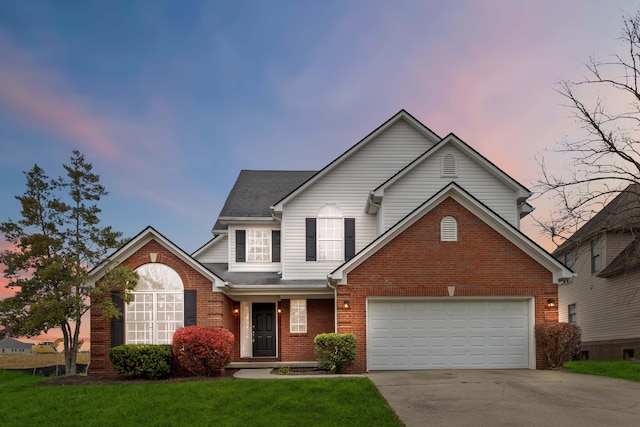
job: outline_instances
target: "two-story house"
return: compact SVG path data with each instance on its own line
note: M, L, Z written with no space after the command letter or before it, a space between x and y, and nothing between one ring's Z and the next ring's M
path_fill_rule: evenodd
M577 231L555 251L553 255L576 271L576 276L559 289L559 316L561 321L578 324L582 332L581 357L585 359L604 360L619 360L640 357L640 248L640 184L631 184Z
M237 337L233 362L260 362L273 365L315 361L313 338L321 332L355 333L357 341L357 359L352 372L392 369L477 368L541 368L542 357L536 348L533 331L535 323L557 320L557 309L550 302L558 299L558 283L572 276L571 271L519 231L520 220L532 210L526 201L531 192L453 134L441 138L403 109L320 171L241 171L213 228L213 239L189 256L153 228L147 228L111 256L112 265L122 263L135 269L142 275L131 303L123 307L123 317L106 323L97 310L92 311L91 373L107 374L112 372L105 355L109 347L124 343L169 343L174 329L191 324L227 327ZM92 280L99 280L107 269L107 263L92 270Z

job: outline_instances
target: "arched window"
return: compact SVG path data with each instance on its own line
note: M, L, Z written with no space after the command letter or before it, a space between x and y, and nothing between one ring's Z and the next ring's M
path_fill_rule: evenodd
M457 177L457 163L456 158L452 153L447 153L442 156L441 163L441 175L444 177Z
M442 218L440 226L441 230L441 241L458 241L457 230L457 222L455 218L451 216L447 216Z
M326 204L319 210L317 215L318 255L318 260L343 260L343 212L336 204Z
M182 281L177 272L167 265L156 263L151 263L140 266L136 270L140 277L133 295L132 301L126 305L125 326L126 344L171 344L174 331L184 326L184 289Z

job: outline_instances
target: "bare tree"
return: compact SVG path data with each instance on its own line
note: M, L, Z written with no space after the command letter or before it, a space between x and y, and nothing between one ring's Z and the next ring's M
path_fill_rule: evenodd
M640 181L640 11L633 17L623 16L622 53L613 53L605 62L592 57L585 65L585 73L579 81L564 80L560 82L558 91L563 97L580 127L580 135L575 139L562 141L553 153L557 158L569 159L563 166L549 166L543 157L539 161L542 172L535 188L540 194L551 196L555 207L548 219L535 219L556 245L561 245L564 241L626 188L632 191ZM638 206L622 206L621 209L632 208L637 210ZM632 218L638 214L629 212L626 217ZM634 226L640 225L640 218L636 218Z

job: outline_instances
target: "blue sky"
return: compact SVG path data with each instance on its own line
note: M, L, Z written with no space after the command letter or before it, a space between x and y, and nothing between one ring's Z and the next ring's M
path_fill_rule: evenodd
M532 187L539 170L534 158L559 140L571 136L575 126L555 89L558 79L580 79L580 67L592 54L603 58L619 45L622 13L635 14L637 5L634 1L354 1L31 1L5 0L0 3L0 220L19 217L19 204L14 198L25 190L23 173L37 163L52 177L60 174L74 147L83 152L111 194L101 202L103 222L131 237L150 224L189 253L211 238L210 230L240 169L320 169L403 107L442 137L452 131L524 185ZM532 238L546 245L530 221L522 227ZM544 201L540 201L536 214L544 215Z

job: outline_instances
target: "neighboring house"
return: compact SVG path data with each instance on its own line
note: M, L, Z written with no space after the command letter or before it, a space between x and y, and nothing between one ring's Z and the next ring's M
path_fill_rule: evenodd
M440 138L403 109L320 171L241 171L212 230L214 238L189 256L153 228L147 228L111 256L109 260L135 268L141 275L132 303L124 307L124 316L112 322L103 321L98 310L92 310L91 374L113 374L105 355L111 346L126 343L169 343L174 329L191 324L227 327L236 336L233 367L249 361L264 366L291 365L297 362L315 362L313 337L322 332L354 333L357 340L357 358L351 372L400 369L481 368L529 368L544 367L532 333L536 322L557 321L558 312L547 303L558 298L558 283L572 276L572 272L519 231L520 219L532 210L526 202L530 192L453 134ZM100 280L107 270L107 263L92 270L92 281Z
M573 269L577 275L559 289L559 317L561 321L577 323L582 331L581 357L586 359L605 360L616 360L640 357L640 259L640 185L632 184L623 191L554 252L554 256Z
M29 343L25 343L12 338L7 337L0 340L0 354L32 354L32 350L33 344Z

